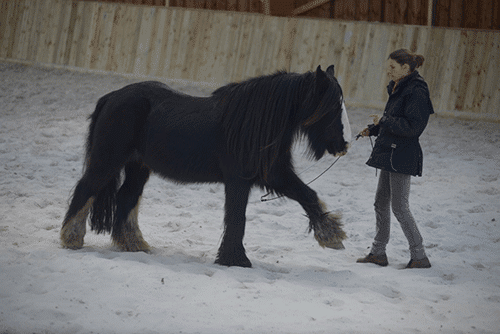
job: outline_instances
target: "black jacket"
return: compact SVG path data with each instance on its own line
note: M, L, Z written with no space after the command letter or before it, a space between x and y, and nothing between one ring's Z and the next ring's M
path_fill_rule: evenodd
M371 136L377 136L373 151L367 163L370 166L387 171L417 176L422 176L423 153L419 141L419 137L427 126L430 114L434 113L427 84L417 71L415 71L400 81L393 93L395 82L391 81L388 86L389 99L385 108L384 115L377 126L373 125L369 126Z

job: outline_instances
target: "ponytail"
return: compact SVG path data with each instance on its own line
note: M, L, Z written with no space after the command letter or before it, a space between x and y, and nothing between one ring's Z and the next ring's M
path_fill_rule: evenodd
M418 68L422 66L425 59L424 58L422 55L413 55L414 62L415 64L415 68Z

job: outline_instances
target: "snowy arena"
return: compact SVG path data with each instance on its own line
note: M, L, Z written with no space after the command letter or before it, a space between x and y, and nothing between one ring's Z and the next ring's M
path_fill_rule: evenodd
M60 247L59 234L70 195L82 172L88 118L100 96L141 79L110 74L0 62L0 334L45 333L215 333L498 333L500 324L500 124L462 120L433 116L421 139L424 156L423 177L412 177L410 203L433 268L422 270L401 270L410 258L407 241L395 218L387 251L390 265L384 268L369 264L357 264L356 259L367 254L375 233L374 195L378 180L374 169L365 165L372 148L368 137L354 141L349 153L310 186L332 211L341 213L348 238L342 251L319 247L312 234L307 234L308 220L298 203L287 199L261 202L262 190L253 189L247 211L245 246L254 268L225 267L214 264L223 229L224 187L218 184L179 185L152 175L143 194L139 223L145 239L152 246L151 254L122 252L111 245L110 237L87 232L84 248L74 251ZM336 159L329 155L316 163L307 159L304 143L294 147L295 168L303 181L308 182L323 172ZM378 111L347 106L354 135L371 122L369 115ZM179 82L165 82L182 92L201 96L210 94L211 88Z

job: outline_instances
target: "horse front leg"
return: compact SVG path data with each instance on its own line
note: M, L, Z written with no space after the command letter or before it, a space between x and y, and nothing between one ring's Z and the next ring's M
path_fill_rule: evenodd
M245 214L249 196L251 185L246 181L238 179L225 182L225 214L224 223L225 225L223 238L215 263L226 266L252 267L251 261L247 258L243 244L246 220Z
M343 225L341 221L342 217L340 213L335 214L328 211L325 203L318 198L316 192L303 183L293 171L288 171L277 185L270 185L276 192L284 195L298 202L306 212L309 219L309 232L314 231L314 236L321 247L326 247L336 249L344 249L342 241L347 238L345 233L342 228Z

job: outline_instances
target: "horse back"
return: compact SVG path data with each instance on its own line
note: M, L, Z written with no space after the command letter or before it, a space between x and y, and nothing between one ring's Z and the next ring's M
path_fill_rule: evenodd
M132 84L104 96L98 101L96 109L92 116L88 142L88 152L92 151L92 146L99 146L99 153L93 161L100 160L106 154L114 166L124 160L139 160L154 172L163 177L182 183L223 182L226 173L234 173L236 164L227 152L222 125L222 113L218 107L218 99L213 97L196 97L179 92L160 82L149 81Z

